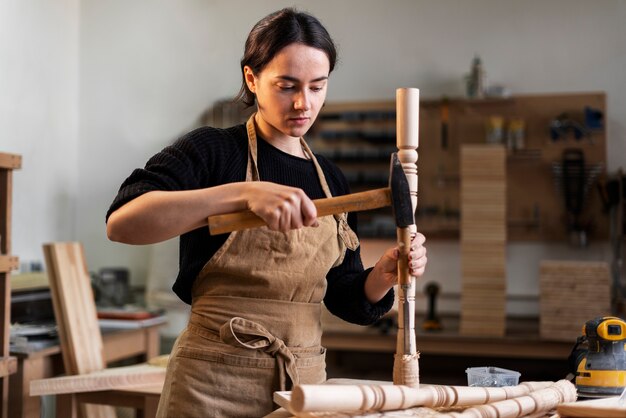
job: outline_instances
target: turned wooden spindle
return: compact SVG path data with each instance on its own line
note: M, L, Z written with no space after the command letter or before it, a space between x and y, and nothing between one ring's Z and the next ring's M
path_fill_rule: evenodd
M397 235L399 252L398 267L398 328L396 353L394 358L393 377L394 384L415 387L419 387L419 368L415 334L415 278L409 275L408 258L411 241L417 232L414 224L406 228L397 228ZM417 204L417 197L418 185L417 164L418 154L416 150L419 143L419 90L414 88L401 88L396 90L396 128L398 156L408 181L414 214Z
M547 412L552 410L562 403L573 402L577 399L577 394L575 386L569 380L561 380L546 388L532 392L526 395L509 399L469 408L461 412L437 415L442 418L516 418L530 416L544 416Z
M435 408L440 407L465 406L483 405L488 403L521 397L553 386L555 382L526 382L516 386L504 387L473 387L457 386L423 385L418 389L403 385L299 385L294 388L291 393L290 407L296 412L327 412L342 411L347 412L400 410L420 406Z

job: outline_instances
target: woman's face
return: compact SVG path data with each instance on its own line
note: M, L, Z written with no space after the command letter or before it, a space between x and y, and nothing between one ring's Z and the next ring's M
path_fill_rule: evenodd
M260 73L255 75L248 66L243 67L247 85L256 96L258 108L256 122L262 136L268 140L282 140L301 137L307 132L315 120L325 100L330 66L327 55L321 50L301 44L293 43L279 51Z

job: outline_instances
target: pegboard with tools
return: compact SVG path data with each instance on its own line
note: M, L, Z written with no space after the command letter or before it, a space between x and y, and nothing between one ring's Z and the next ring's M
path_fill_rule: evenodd
M583 245L587 240L607 239L609 235L609 221L603 207L597 183L606 173L606 95L602 92L589 93L574 93L519 95L502 98L468 99L421 99L419 120L420 124L419 203L416 216L419 229L430 238L458 238L460 226L460 149L463 144L497 144L506 148L507 217L507 240L554 241L573 241ZM314 151L328 157L342 168L354 192L378 187L388 179L388 158L395 144L395 102L391 101L327 103L307 138ZM390 211L380 210L360 215L359 232L363 237L390 238L396 235Z

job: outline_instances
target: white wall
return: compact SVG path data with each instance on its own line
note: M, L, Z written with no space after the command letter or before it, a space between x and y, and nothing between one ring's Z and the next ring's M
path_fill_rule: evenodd
M79 155L78 140L78 84L79 36L78 32L79 0L36 1L0 0L0 151L23 154L23 169L14 172L13 237L13 253L19 255L21 261L42 260L41 244L48 241L72 239L77 236L76 209L78 202Z
M84 241L90 267L118 265L130 266L134 283L142 283L147 272L148 247L131 247L106 241L104 215L122 180L136 167L144 165L147 158L192 126L199 115L217 99L232 96L239 88L239 62L247 32L260 17L281 7L295 5L320 17L340 46L340 63L331 79L329 101L393 99L396 86L419 86L423 97L458 96L463 93L462 79L475 52L481 55L490 82L506 84L514 93L601 91L608 92L608 159L610 171L626 165L626 41L626 2L615 0L468 0L353 0L285 1L202 0L166 1L142 0L80 1L80 18L76 18L78 0L61 2L46 0L23 2L0 0L3 10L0 58L1 72L24 86L2 96L0 149L24 153L25 169L17 176L16 189L25 196L16 198L15 253L28 258L38 253L41 241L69 237ZM536 294L535 261L552 248L515 244L509 253L512 290L522 293ZM436 244L431 251L429 277L457 286L458 252L444 244ZM605 247L587 253L590 258L607 258ZM556 252L576 258L578 254L556 246ZM79 48L76 52L76 21L80 22ZM30 61L47 62L45 67L30 68ZM15 56L21 67L5 62Z

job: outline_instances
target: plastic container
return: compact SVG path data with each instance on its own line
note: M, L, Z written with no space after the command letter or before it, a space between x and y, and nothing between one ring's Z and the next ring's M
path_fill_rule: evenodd
M466 371L468 379L468 386L489 387L493 387L514 386L518 385L520 373L515 371L494 367L476 367L472 368L467 368Z

